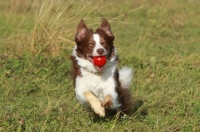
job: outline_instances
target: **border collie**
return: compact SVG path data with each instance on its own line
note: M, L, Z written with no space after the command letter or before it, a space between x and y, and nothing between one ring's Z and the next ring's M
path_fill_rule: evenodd
M82 105L87 106L93 110L95 114L100 115L98 116L103 117L113 114L111 115L117 114L118 111L122 111L119 113L131 114L133 106L130 91L129 93L129 88L131 84L133 73L131 68L124 67L118 71L117 66L118 62L118 58L117 51L113 44L114 36L111 30L109 22L104 18L103 18L99 28L95 31L87 27L83 19L79 23L77 27L77 32L75 36L75 40L76 44L74 48L71 56L72 64L72 75L74 83L76 97ZM93 57L97 56L106 56L106 64L103 66L98 66L94 64Z

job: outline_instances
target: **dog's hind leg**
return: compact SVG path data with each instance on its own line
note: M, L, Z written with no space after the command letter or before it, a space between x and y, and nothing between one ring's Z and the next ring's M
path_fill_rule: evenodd
M105 110L101 105L101 103L99 99L95 96L94 95L94 94L88 91L89 92L85 92L84 94L86 99L89 103L92 109L95 113L101 117L105 117Z

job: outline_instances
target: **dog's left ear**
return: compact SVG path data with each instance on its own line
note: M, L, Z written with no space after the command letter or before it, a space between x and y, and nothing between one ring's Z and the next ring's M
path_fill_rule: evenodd
M88 32L88 29L83 19L82 18L77 27L77 32L75 36L75 41L78 41L79 42L83 40L86 36Z
M110 37L114 37L114 36L111 30L110 25L106 18L103 18L101 23L100 28Z

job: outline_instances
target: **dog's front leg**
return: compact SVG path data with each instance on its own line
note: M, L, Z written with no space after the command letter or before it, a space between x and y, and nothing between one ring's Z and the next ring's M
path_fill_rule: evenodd
M99 99L90 92L85 92L84 94L86 99L89 103L94 112L98 115L102 117L105 117L105 110L101 105L101 103Z

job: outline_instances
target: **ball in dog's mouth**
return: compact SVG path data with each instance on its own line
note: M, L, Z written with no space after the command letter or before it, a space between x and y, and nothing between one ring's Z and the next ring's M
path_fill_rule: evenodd
M95 67L98 71L103 71L103 67L106 63L106 56L88 56L88 60L92 62Z
M103 67L106 63L106 57L104 56L97 56L93 57L94 66L95 65L99 67Z

